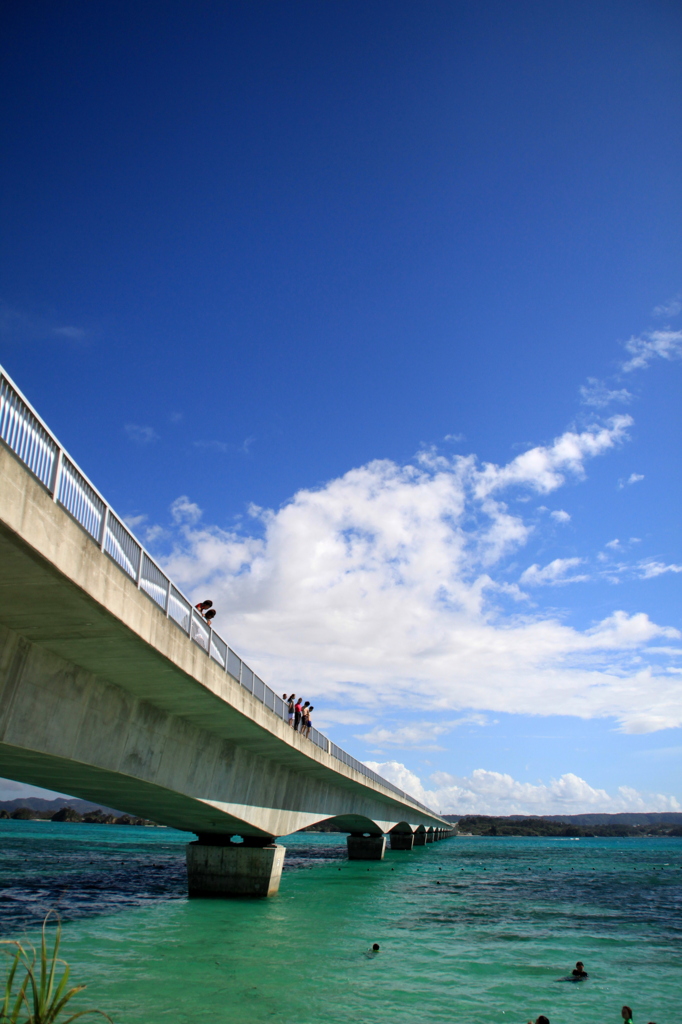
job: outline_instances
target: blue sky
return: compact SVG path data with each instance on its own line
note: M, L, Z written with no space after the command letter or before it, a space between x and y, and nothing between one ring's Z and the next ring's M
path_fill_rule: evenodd
M3 125L0 360L86 472L187 591L216 600L222 634L278 689L300 688L317 705L317 724L347 748L448 810L525 811L671 809L682 799L682 673L680 667L681 212L682 15L677 3L183 3L23 2L4 3L1 66Z

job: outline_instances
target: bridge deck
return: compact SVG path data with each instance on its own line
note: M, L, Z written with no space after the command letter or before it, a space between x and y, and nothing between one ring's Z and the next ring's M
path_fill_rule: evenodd
M403 820L413 827L447 828L449 824L417 803L353 769L291 729L194 644L53 499L49 492L6 447L0 445L0 622L8 632L0 684L6 686L0 723L0 770L17 767L25 780L54 789L65 774L89 779L65 790L76 795L108 791L115 782L127 802L123 807L185 828L225 831L234 826L245 832L279 834L332 817L349 830L366 827L371 820L377 830ZM34 736L35 728L16 721L9 657L16 659L20 648L12 637L61 661L58 687L35 686L34 702L23 705L24 716L31 706L36 722L46 723L47 706L64 739L62 755L53 741L39 751L22 741L21 729ZM248 776L237 798L233 788L226 799L225 782L195 783L186 788L168 785L168 770L159 774L162 758L183 760L181 725L192 730L185 743L195 748L200 736L228 744L213 759L243 757L241 774ZM88 730L83 701L77 697L88 688L89 732L98 735L103 757L73 768L77 730ZM129 706L123 716L124 699L117 708L113 688L137 702L135 715L149 718L125 737L117 733L131 730ZM163 749L144 750L141 739L165 728ZM121 747L117 770L106 763L106 745ZM64 683L65 666L74 666L89 677ZM248 805L262 813L249 816L243 809ZM109 708L98 708L98 701L109 701Z

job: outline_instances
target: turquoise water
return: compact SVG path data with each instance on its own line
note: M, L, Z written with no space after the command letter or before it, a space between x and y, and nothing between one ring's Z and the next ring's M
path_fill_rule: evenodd
M33 936L44 912L56 904L64 920L63 953L72 965L74 979L89 984L83 1003L107 1010L118 1024L261 1024L361 1024L433 1022L525 1022L544 1012L553 1024L617 1024L623 1002L634 1007L636 1024L677 1022L682 994L682 840L456 838L406 852L388 852L383 863L346 862L344 836L308 834L281 840L289 849L279 895L268 900L188 901L184 894L184 835L173 830L0 821L0 928L5 937ZM581 958L590 980L579 984L558 981ZM381 944L380 956L369 960L363 953L375 941Z

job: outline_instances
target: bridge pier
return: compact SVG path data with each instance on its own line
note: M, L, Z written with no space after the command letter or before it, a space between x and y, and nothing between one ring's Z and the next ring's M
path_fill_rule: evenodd
M414 833L414 846L418 846L425 845L427 841L427 833L423 831L418 831Z
M411 851L413 848L415 838L413 833L401 832L392 832L390 835L390 850L406 850Z
M386 844L386 840L384 835L374 835L352 834L347 837L347 842L348 856L349 860L383 860Z
M187 845L186 852L189 897L210 897L271 896L278 892L286 848L274 843L269 837L261 841L256 837L246 837L242 844L233 844L229 836L206 835Z

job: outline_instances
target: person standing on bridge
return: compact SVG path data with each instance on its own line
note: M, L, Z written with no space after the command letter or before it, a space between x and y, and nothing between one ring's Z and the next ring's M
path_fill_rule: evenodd
M195 605L196 610L198 610L202 616L202 617L206 617L206 612L211 608L213 604L212 600L204 600Z
M288 713L288 723L290 727L294 728L295 712L295 707L296 699L295 694L291 694L288 698L284 698L287 705Z
M293 727L295 731L298 731L301 723L302 711L301 698L296 698L294 709L294 725Z
M308 732L309 724L309 701L306 701L302 708L301 717L301 725L300 730L302 734L306 737Z
M314 709L311 704L307 709L305 716L305 734L306 738L310 738L311 724L311 714Z

